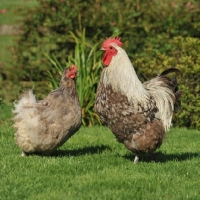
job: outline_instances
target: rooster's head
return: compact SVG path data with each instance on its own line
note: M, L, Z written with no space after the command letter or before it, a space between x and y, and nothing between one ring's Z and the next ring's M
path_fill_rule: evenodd
M109 38L107 39L103 42L101 50L104 50L105 52L102 58L103 63L107 66L109 65L112 59L112 57L116 55L117 54L117 50L116 47L118 46L120 47L124 44L119 40L122 38L115 37L113 38Z

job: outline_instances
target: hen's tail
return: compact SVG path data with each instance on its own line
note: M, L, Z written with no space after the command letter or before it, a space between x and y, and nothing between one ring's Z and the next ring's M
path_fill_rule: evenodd
M13 112L14 116L13 121L14 119L14 127L16 131L15 135L15 139L17 143L23 151L28 152L33 152L35 148L34 144L37 144L37 142L32 142L36 140L39 133L43 129L40 124L40 117L39 112L36 106L37 104L36 98L31 90L28 90L30 91L24 93L19 101L14 103L14 108Z
M32 91L30 89L29 91L24 93L21 97L19 101L14 103L14 107L15 109L13 110L13 114L15 114L15 115L14 121L18 121L16 120L26 117L23 115L28 113L26 112L25 112L28 106L29 107L35 105L37 102L35 97Z

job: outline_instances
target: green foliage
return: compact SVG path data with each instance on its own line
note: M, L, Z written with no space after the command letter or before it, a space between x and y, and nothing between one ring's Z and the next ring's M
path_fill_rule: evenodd
M7 1L1 1L0 4L0 25L5 25L11 24L9 25L16 24L16 20L21 20L22 16L18 14L18 10L22 10L33 7L34 6L38 5L38 2L35 0L11 0Z
M75 45L70 36L70 32L76 33L80 36L84 27L87 31L86 37L90 41L91 37L97 42L113 35L120 35L125 43L124 45L128 52L132 52L131 58L135 52L142 54L144 49L150 47L161 52L168 52L171 48L169 41L175 36L189 36L194 37L199 36L200 28L200 2L196 1L186 4L184 0L177 0L175 4L173 0L165 2L160 0L146 1L133 1L127 0L123 1L103 0L90 0L86 1L78 0L71 1L67 0L63 1L59 0L37 0L41 4L31 11L29 10L23 11L25 16L23 24L24 34L19 38L18 45L13 51L14 57L14 68L19 79L24 80L40 81L44 79L46 71L52 67L43 53L50 55L54 54L60 63L64 64L68 54L72 54Z
M12 114L13 104L9 103L4 103L0 98L0 125L5 123L6 121L10 121L11 117L12 119Z
M187 38L179 37L175 37L171 42L171 50L169 55L167 55L157 52L152 49L148 49L143 53L147 53L145 57L140 56L139 54L134 62L134 66L138 69L138 74L143 77L143 81L148 80L160 74L164 70L171 67L175 67L181 70L181 77L179 77L180 87L178 88L184 92L181 99L182 103L181 108L175 115L173 121L175 126L183 126L200 129L200 39L188 37Z
M82 109L82 119L83 125L93 125L97 123L100 123L99 119L93 110L95 97L95 90L97 86L99 79L99 75L101 72L101 61L100 57L101 55L98 49L99 43L92 45L87 42L85 35L85 29L82 34L81 38L77 37L71 31L71 36L75 41L76 44L74 54L68 57L68 62L63 67L54 55L52 58L47 55L48 58L54 66L58 73L61 75L63 70L66 66L71 66L71 64L75 64L78 68L78 76L76 80L77 89ZM56 75L55 77L49 69L48 73L49 77L49 81L51 89L57 88L59 81L56 80Z
M86 34L87 44L99 44L106 38L114 35L122 37L124 43L124 47L132 60L136 60L139 58L148 58L150 55L160 57L155 62L149 58L148 65L141 74L140 69L136 64L136 70L139 71L139 78L146 80L158 71L159 61L164 66L168 68L168 62L172 66L176 66L176 54L173 54L175 45L173 38L178 36L187 37L199 37L200 33L200 1L171 0L165 1L160 0L144 1L133 1L127 0L123 1L103 0L90 0L86 1L76 0L72 1L66 0L38 0L38 6L31 10L27 9L21 10L21 14L25 17L22 22L24 32L19 38L16 45L12 49L13 57L10 70L1 72L6 79L13 80L14 86L21 86L21 88L30 87L34 87L36 95L42 98L49 91L47 83L48 74L52 74L53 77L57 75L55 67L44 54L54 55L60 65L65 67L68 57L76 56L75 51L77 51L77 44L75 39L71 33L75 34L77 38L81 38L83 28L87 30ZM199 116L197 108L193 108L190 115L184 109L184 101L188 101L183 95L183 114L178 116L173 123L183 126L199 127L198 122ZM190 93L190 88L181 88L185 90L185 95L188 91L188 97L196 93ZM188 63L188 59L185 61L180 61L183 67L188 67L184 65ZM198 106L198 96L192 99L197 98L193 104L194 106ZM95 73L96 79L99 79L100 74ZM92 104L88 99L89 111ZM191 80L190 77L185 75L184 79ZM84 124L91 124L88 118ZM192 112L198 113L195 118ZM88 116L94 116L91 112ZM96 84L91 91L95 90ZM87 98L80 98L84 101ZM78 47L80 52L82 47ZM91 59L95 59L92 55Z
M91 199L152 199L156 200L167 199L173 200L182 199L199 199L199 179L200 173L199 166L200 152L199 148L200 144L200 140L196 139L200 137L200 132L196 130L178 129L171 129L167 137L166 141L156 153L158 162L149 162L148 156L143 155L137 165L133 164L134 155L130 152L121 144L117 143L112 133L105 127L83 127L72 137L57 151L50 156L45 157L35 155L26 157L20 157L21 151L14 141L13 136L14 132L10 122L0 126L0 155L1 159L0 166L0 189L1 199L18 199L23 200L28 199L32 200L39 199L45 200L50 199L62 200L67 199L71 200L76 199L86 200Z

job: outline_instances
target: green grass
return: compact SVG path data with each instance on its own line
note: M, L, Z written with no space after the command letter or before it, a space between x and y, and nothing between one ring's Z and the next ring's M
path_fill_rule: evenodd
M0 199L27 199L31 200L40 199L68 199L66 200L75 199L147 199L153 200L162 199L199 199L200 193L200 172L199 168L200 164L200 132L196 130L191 130L175 128L171 129L165 142L156 153L158 162L149 162L148 157L144 155L136 166L133 162L134 155L126 149L122 144L117 143L112 133L105 127L83 127L59 149L50 156L46 157L35 155L24 157L19 156L22 153L14 141L14 133L11 120L5 118L10 118L10 107L4 108L4 116L0 118L0 155L1 159L0 166L0 175L1 179L0 186Z
M11 58L11 51L10 47L13 45L14 45L15 40L17 36L5 35L0 35L1 52L0 55L0 62L3 63L3 64L5 67L9 67L9 62Z
M22 20L22 17L19 11L20 10L24 10L30 8L32 8L38 4L37 0L0 0L0 11L5 10L7 11L4 13L0 12L0 26L3 25L20 25L20 20ZM16 45L15 39L19 36L8 35L0 35L0 48L1 46L0 55L0 72L3 70L2 74L7 74L6 70L10 68L12 64L11 59L12 61L12 51L11 46ZM1 85L6 85L6 88L3 88L0 92L0 99L3 95L6 102L13 100L13 93L6 94L8 87L10 90L11 86L11 80L10 82L8 78L5 82L1 82L3 78L0 73L0 81Z
M19 14L18 9L26 9L38 5L38 2L35 0L1 0L0 5L0 10L4 10L5 8L6 12L4 13L0 13L0 25L13 25L20 24L19 20L23 19L21 18L23 17ZM8 61L11 57L11 52L9 48L7 48L14 44L14 40L16 36L8 35L0 35L0 41L1 49L0 58L0 62L6 63L6 66L8 66Z
M22 9L31 8L39 4L38 3L36 0L1 0L0 5L0 10L6 9L6 12L4 13L0 13L0 25L5 24L16 24L16 20L17 21L21 19L21 17L18 13L18 9Z

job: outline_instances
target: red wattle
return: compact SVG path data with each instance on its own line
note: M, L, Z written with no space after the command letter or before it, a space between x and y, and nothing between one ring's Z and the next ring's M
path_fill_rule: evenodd
M108 66L110 64L111 60L111 58L112 58L109 54L105 53L102 58L102 60L105 66Z

